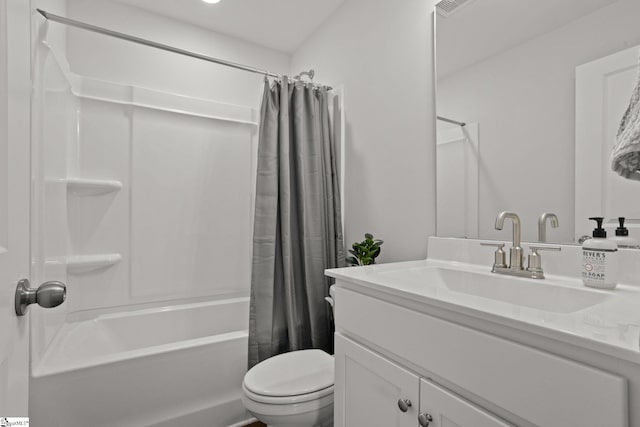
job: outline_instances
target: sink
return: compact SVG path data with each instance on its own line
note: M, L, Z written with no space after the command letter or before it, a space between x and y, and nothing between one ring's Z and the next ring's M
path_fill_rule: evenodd
M526 279L489 273L483 273L439 267L420 267L398 270L380 272L381 275L414 290L428 286L438 291L443 290L458 294L463 294L484 299L507 303L553 313L572 313L602 303L611 297L607 293L581 288L568 287L545 280Z

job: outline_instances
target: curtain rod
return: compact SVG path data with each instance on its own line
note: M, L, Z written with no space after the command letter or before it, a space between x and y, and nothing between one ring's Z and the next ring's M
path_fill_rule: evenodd
M466 126L466 124L465 122L461 122L446 118L441 116L437 116L437 120L438 120L454 124L458 125L462 127Z
M53 14L38 8L37 10L45 19L82 29L109 36L143 45L170 52L206 61L253 73L276 78L281 79L285 78L286 76L233 62L224 60L160 43L119 32L61 16ZM300 73L310 75L311 72ZM331 90L331 86L326 89Z

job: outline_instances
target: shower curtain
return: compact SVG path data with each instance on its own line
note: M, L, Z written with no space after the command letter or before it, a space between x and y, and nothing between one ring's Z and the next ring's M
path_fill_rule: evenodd
M329 98L326 88L314 88L300 82L277 81L272 85L265 79L259 137L252 269L249 338L249 367L274 355L294 350L316 348L332 353L333 331L329 307L324 299L332 282L324 276L323 269L345 266L345 256L342 234L339 189L335 153L328 106Z

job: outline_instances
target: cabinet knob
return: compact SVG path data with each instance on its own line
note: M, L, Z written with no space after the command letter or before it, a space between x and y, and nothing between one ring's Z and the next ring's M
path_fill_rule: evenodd
M408 410L412 405L411 401L408 399L399 399L398 401L398 405L399 409L403 412L407 412Z
M433 421L433 417L429 414L421 413L418 416L418 421L420 426L423 427L429 427L430 423Z

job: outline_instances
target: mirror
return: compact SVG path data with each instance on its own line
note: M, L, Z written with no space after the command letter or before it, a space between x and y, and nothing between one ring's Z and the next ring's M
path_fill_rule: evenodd
M589 235L593 227L587 219L591 216L606 216L608 233L614 235L618 216L626 216L631 236L640 237L640 182L627 180L610 171L610 157L619 125L636 82L640 52L640 3L636 0L469 0L439 2L436 8L437 113L440 118L437 122L437 236L507 240L511 238L510 228L500 231L493 227L499 211L514 211L521 217L523 241L538 241L538 219L543 212L556 213L560 227L554 228L547 222L547 242L574 243L583 235Z

